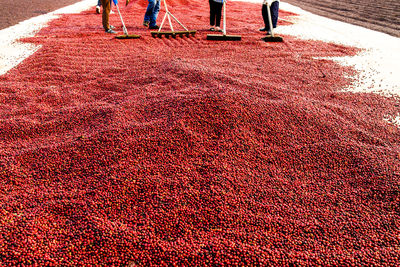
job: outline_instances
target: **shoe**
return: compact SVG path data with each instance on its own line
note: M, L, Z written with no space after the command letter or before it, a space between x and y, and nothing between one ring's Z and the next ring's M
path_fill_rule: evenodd
M116 34L116 32L110 28L104 32L107 32L105 33Z
M213 31L215 31L215 29L216 28L212 27L208 30Z
M143 24L143 26L148 27L150 22L148 21L144 21Z
M268 30L265 26L264 28L260 28L259 31L268 31Z
M99 14L100 14L100 6L96 6L96 13Z
M216 27L215 30L217 32L222 32L222 29L220 27Z
M149 26L149 29L159 29L159 26L157 25L153 25L155 26Z
M114 10L113 12L111 9L110 14L114 14Z
M109 28L113 30L116 28L112 25L109 25Z

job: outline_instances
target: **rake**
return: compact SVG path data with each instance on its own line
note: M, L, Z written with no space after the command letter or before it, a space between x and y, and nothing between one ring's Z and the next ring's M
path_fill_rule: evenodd
M196 34L196 30L189 30L171 13L168 9L168 7L166 3L166 0L163 0L166 12L163 18L162 22L158 31L151 31L151 35L154 37L159 37L160 39L163 35L164 36L168 39L171 35L174 39L177 36L181 37L186 36L186 37L193 36ZM171 17L185 30L183 31L174 31L174 29L172 24ZM161 31L164 24L167 17L168 19L171 31Z
M269 0L265 0L264 5L266 4L267 5L268 19L270 31L271 35L267 35L266 37L260 38L266 42L283 42L283 38L280 36L278 36L274 35L273 30L273 28L271 14L270 8L271 6L268 1Z
M239 41L241 40L241 36L239 35L227 35L226 32L226 10L225 6L226 4L226 0L224 0L223 5L223 33L222 35L218 34L208 34L207 36L207 40L226 41Z
M125 25L121 14L119 8L118 4L118 0L113 0L114 3L117 8L118 13L122 23L123 27L123 29L124 35L119 35L114 38L121 39L136 39L141 37L140 35L132 34L131 35L129 34ZM126 2L129 3L129 1Z

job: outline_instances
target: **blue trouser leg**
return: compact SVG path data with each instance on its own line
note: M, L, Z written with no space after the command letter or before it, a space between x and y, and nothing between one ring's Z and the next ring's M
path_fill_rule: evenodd
M98 0L97 6L101 6L101 2L102 1Z
M278 1L274 1L271 5L270 9L271 13L271 17L272 23L273 28L276 28L278 19L279 11L279 3ZM268 15L268 9L267 11L268 6L266 5L262 5L262 14L265 26L268 30L269 31L270 29Z
M149 26L155 26L156 24L156 22L160 8L160 2L162 1L158 0L156 2L156 4L153 10L152 18L151 18Z
M148 5L145 13L144 20L145 21L150 21L150 17L153 11L155 4L155 0L148 0Z

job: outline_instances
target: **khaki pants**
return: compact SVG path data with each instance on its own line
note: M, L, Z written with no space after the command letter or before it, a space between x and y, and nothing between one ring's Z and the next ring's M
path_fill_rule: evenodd
M109 21L109 16L111 9L111 0L101 0L101 3L103 8L102 17L102 21L103 27L105 30L106 31L110 28Z

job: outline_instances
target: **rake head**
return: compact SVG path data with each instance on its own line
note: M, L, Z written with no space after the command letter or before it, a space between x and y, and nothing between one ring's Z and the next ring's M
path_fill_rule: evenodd
M141 37L140 35L131 34L127 35L129 34L123 34L125 35L121 35L115 36L115 38L120 39L137 39Z
M241 37L240 35L236 35L214 34L208 34L207 36L207 40L222 41L241 41Z
M163 36L167 38L171 37L176 38L177 36L180 37L187 36L185 37L195 36L196 32L195 30L189 30L187 31L151 31L151 35L155 38L155 37L162 38Z
M260 38L266 42L283 42L283 38L281 36L273 35L275 36L269 35L265 36L267 37Z

